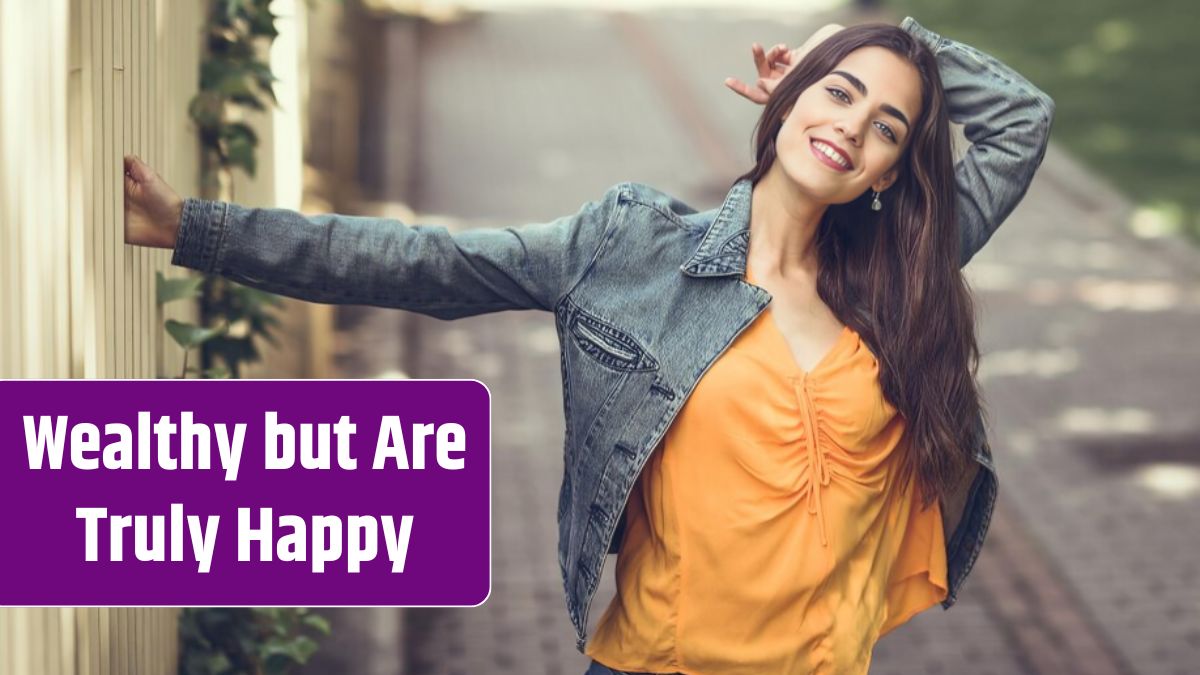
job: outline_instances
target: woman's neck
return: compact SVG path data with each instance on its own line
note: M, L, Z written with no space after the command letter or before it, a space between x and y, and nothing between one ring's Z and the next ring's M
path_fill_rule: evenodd
M798 191L783 173L777 161L763 178L754 186L752 193L750 225L750 248L747 261L753 260L756 275L765 275L783 279L813 278L817 270L816 235L819 225L828 205L815 202L812 198Z

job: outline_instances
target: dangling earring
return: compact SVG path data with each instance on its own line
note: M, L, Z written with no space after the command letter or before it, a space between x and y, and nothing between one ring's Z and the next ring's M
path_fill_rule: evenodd
M873 200L871 204L871 209L874 211L880 211L882 208L882 204L879 198L880 193L877 191L875 191Z

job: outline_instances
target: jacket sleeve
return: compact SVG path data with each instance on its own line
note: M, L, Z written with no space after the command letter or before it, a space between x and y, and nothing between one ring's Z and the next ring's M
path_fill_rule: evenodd
M941 36L921 26L911 17L906 17L899 26L928 46L937 59L950 120L964 125L964 134L971 144L965 156L956 166L957 209L961 242L960 265L965 266L1021 201L1044 157L1049 139L1055 107L1054 101L1022 76L995 58L970 46Z
M475 229L452 233L442 226L407 225L396 220L331 214L308 216L289 210L250 208L224 202L187 198L172 263L278 294L319 303L371 305L404 309L447 320L503 310L536 309L551 311L583 275L606 238L621 186L614 186L599 200L585 204L577 213L548 222L511 227Z

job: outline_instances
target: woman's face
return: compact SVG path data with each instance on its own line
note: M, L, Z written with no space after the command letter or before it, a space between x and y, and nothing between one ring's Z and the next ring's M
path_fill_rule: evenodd
M869 189L883 191L894 182L898 171L897 163L909 141L911 130L921 112L921 80L915 67L888 49L873 46L857 49L846 56L830 73L801 93L785 119L776 139L776 168L801 190L823 204L842 204L856 199Z

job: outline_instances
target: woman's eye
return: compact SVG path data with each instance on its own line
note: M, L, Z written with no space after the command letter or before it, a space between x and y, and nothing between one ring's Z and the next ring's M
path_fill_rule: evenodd
M830 87L826 90L833 96L847 103L851 102L850 96L844 91L835 87ZM895 133L885 124L877 123L880 128L887 138L896 143L897 139Z
M848 94L841 90L836 88L831 87L826 90L828 91L837 98L846 102L850 102L850 98Z

